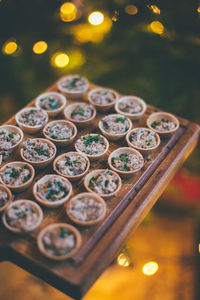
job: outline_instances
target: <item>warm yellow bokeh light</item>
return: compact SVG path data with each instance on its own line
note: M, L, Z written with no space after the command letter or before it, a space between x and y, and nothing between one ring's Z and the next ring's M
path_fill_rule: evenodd
M152 12L156 14L160 14L160 9L155 5L150 5L149 7L152 11Z
M197 12L200 13L200 4L197 9Z
M89 23L93 25L101 25L99 24L103 23L104 19L104 15L100 12L99 11L95 11L91 13L88 18Z
M147 263L143 266L142 270L143 274L147 275L148 276L154 275L158 270L159 267L157 263L152 261Z
M17 43L13 41L9 41L7 42L3 45L3 49L2 50L5 54L10 55L16 52L16 51L18 47Z
M36 54L41 54L45 52L47 50L48 46L46 42L44 41L39 41L33 45L33 52Z
M126 255L123 253L122 253L118 256L117 261L118 265L124 267L129 267L130 265L130 258Z
M67 66L69 62L69 58L68 55L62 52L58 52L54 54L51 59L51 63L54 67L63 68Z
M154 33L159 34L161 35L164 31L164 27L162 23L158 21L154 21L150 24L150 28Z
M67 22L73 21L76 17L77 13L77 9L75 5L76 4L74 4L70 2L65 2L65 3L61 5L60 10L60 17L62 21Z
M132 4L128 5L125 7L125 12L130 15L136 15L138 12L138 10L136 6L134 5L130 5Z
M200 242L198 245L198 250L200 254Z

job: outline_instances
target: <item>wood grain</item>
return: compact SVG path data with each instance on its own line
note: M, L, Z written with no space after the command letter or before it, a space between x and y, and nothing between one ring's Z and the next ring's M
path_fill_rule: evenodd
M131 232L135 230L161 194L178 169L188 157L196 145L199 133L199 126L182 118L178 118L181 125L179 130L168 140L162 140L161 144L158 149L152 155L150 162L146 161L144 168L133 177L127 179L123 179L123 188L116 197L106 200L107 204L107 214L105 219L99 225L89 228L76 227L80 230L83 238L83 243L81 249L72 260L68 260L61 262L50 261L39 253L35 239L40 229L49 224L60 221L71 223L65 213L64 207L55 209L43 209L45 218L39 229L32 234L18 237L7 231L0 223L0 260L9 260L32 273L67 294L77 299L83 296L106 267L111 262L125 242ZM92 127L79 130L78 137L89 132L99 132L97 126L98 122L104 115L98 114ZM145 126L148 115L155 111L160 110L148 105L147 111L138 123L133 123L134 127ZM91 170L98 168L108 168L107 159L108 155L97 163L93 162ZM34 199L32 195L32 187L28 190L15 196L15 199L23 198ZM35 181L45 174L54 173L51 166L42 171L36 171ZM79 184L73 183L74 195L84 190L82 179ZM112 142L110 145L109 153L120 146L126 145L126 142ZM20 160L18 149L7 161ZM64 148L58 151L57 155L73 150L73 145ZM56 83L46 91L57 91ZM16 124L14 117L5 123L10 124ZM68 100L67 104L75 102L75 100ZM34 105L34 100L28 106ZM95 87L91 83L90 88ZM58 119L63 117L61 114ZM25 135L25 140L28 136L29 135ZM41 133L36 136L42 136Z

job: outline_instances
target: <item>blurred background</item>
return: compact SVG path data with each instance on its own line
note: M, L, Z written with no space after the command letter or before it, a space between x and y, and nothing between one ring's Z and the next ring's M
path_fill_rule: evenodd
M1 124L60 77L66 74L77 73L85 76L94 83L110 87L121 93L137 95L150 104L200 124L200 1L186 0L167 0L153 1L131 0L76 0L72 1L52 0L45 1L37 0L32 1L22 0L0 0L0 118ZM200 159L198 146L189 159L175 177L155 206L135 233L130 238L125 247L84 298L86 300L141 300L145 299L156 300L187 300L200 299ZM0 264L0 300L26 300L36 300L45 297L56 300L69 299L67 296L12 264L5 262Z

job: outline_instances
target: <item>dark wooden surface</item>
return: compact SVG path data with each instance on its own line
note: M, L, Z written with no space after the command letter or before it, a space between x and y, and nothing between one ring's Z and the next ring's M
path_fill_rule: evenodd
M0 223L0 260L8 260L18 265L44 280L65 293L77 299L82 297L102 272L114 258L125 242L131 232L136 229L145 216L159 197L177 170L187 158L195 147L198 140L199 130L199 126L182 118L178 118L181 125L179 130L168 140L162 140L161 144L157 150L151 155L151 161L146 161L143 169L134 176L127 179L123 179L123 187L118 196L106 201L107 205L107 214L105 219L100 224L93 227L83 228L75 226L81 231L83 239L83 243L80 250L73 259L60 262L53 262L43 256L38 251L35 239L40 229L49 224L60 221L71 223L65 213L64 207L56 209L43 209L45 218L39 229L32 234L25 236L17 236L9 232ZM95 168L107 168L107 158L110 152L120 146L126 145L125 141L122 142L110 143L109 153L101 160L97 162L91 162L92 166L91 171ZM99 132L97 126L99 119L103 117L103 114L98 114L93 126L89 128L79 130L78 136L91 132ZM134 127L145 126L148 115L157 110L149 105L147 111L140 121L132 124ZM32 195L32 187L26 191L15 195L15 199L23 198L34 199ZM52 173L52 165L41 172L37 170L35 180L45 174ZM74 194L84 191L83 183L81 180L80 184L73 183ZM20 160L19 151L14 152L8 161ZM70 151L74 149L72 145L58 151L58 155L64 152ZM13 116L7 123L10 124L16 124ZM48 91L57 91L56 85L54 85ZM77 100L68 100L68 104ZM61 114L57 119L64 118ZM34 100L29 104L34 106ZM41 133L36 136L42 136ZM25 134L25 138L29 137Z

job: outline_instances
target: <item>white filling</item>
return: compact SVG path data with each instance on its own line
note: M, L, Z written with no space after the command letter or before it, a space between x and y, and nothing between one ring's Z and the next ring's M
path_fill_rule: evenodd
M146 149L151 148L156 146L158 142L156 137L156 133L147 129L138 129L137 131L135 130L130 136L130 142L134 145L138 147Z
M104 172L100 173L95 176L92 177L89 182L89 188L95 192L99 194L109 194L114 192L118 187L119 182L118 181L118 177L109 170L105 170Z
M71 126L67 124L58 123L54 123L54 124L47 127L45 131L45 135L46 134L51 138L57 140L67 140L71 138L73 136L74 132L74 128Z
M28 166L26 165L23 167L6 166L1 172L0 175L2 180L4 184L8 184L14 186L18 186L24 183L30 179L31 175L31 173Z
M64 227L60 227L58 228L50 229L46 231L42 239L43 244L45 249L50 255L55 256L61 256L66 254L70 252L76 245L76 240L74 235L71 231Z
M53 147L52 147L47 143L42 141L38 138L39 139L34 139L28 138L23 144L23 154L25 158L29 161L36 162L44 161L48 160L51 156L53 156L55 151Z
M91 100L95 103L101 105L103 105L111 103L115 101L116 100L116 96L115 95L111 90L107 89L99 89L95 91L91 94Z
M69 214L76 219L83 222L92 221L98 219L102 214L104 210L103 208L103 204L99 201L95 200L94 198L88 197L80 197L70 201L69 210Z
M86 169L87 167L87 163L86 159L78 154L74 153L76 154L66 154L65 156L58 160L56 166L58 170L59 171L64 175L73 176L82 174Z
M104 152L106 148L103 137L97 134L93 135L88 134L88 135L82 137L76 141L76 145L79 150L84 153L90 155L98 155Z
M38 220L39 216L37 212L33 206L30 203L26 202L22 202L21 204L17 203L11 206L8 210L6 216L7 223L12 227L24 230L30 230Z
M14 132L11 130L9 130L2 128L0 130L0 150L7 150L18 143L21 137L19 133Z

